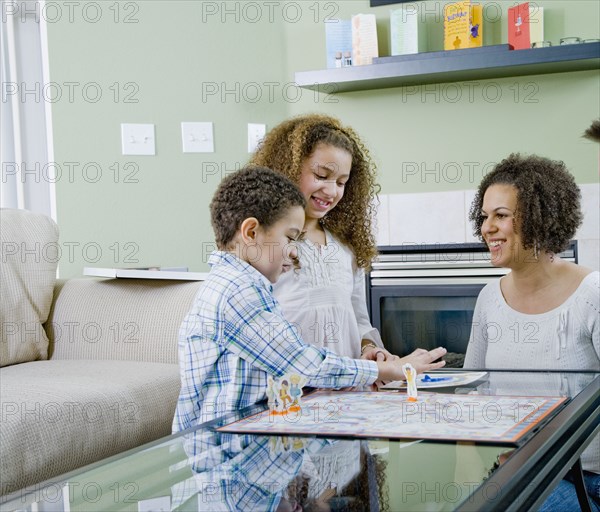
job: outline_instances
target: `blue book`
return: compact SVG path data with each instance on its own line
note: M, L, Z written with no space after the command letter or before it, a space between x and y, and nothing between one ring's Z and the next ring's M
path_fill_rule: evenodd
M352 52L352 28L350 20L331 20L325 22L326 46L327 68L333 68L340 67L344 59L344 53ZM339 54L341 62L336 67L336 54Z

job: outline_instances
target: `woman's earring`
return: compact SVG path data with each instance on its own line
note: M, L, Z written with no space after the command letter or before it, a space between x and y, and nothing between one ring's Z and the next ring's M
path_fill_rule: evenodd
M537 241L534 241L534 259L537 260L538 260L538 245Z

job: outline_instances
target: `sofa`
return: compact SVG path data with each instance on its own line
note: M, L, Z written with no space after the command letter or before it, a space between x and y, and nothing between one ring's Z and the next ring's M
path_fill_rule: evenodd
M77 468L170 434L180 384L177 354L177 338L179 326L201 284L197 281L80 278L57 280L56 271L62 251L59 243L57 225L47 216L23 210L1 209L0 213L2 254L1 274L0 397L2 415L0 425L0 495L35 485Z

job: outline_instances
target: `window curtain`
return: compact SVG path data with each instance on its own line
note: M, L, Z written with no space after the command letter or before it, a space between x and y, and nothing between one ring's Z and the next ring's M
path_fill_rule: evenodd
M1 102L0 107L0 155L2 170L0 207L26 209L46 214L56 220L55 185L51 124L51 106L45 93L49 80L46 24L41 14L44 2L28 1L2 1L2 17L0 45Z

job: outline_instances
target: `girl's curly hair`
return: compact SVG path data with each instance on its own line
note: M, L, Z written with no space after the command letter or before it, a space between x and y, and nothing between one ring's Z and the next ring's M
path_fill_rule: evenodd
M315 150L318 144L327 144L347 151L353 156L350 176L346 184L343 199L319 222L353 251L358 266L368 269L377 253L376 244L373 232L373 221L377 197L381 187L376 183L376 168L366 147L352 128L342 125L338 119L318 114L310 114L289 119L279 124L268 133L251 159L251 163L268 167L285 175L297 184L299 182L302 164Z
M484 194L489 187L496 184L513 185L517 190L517 210L515 214L515 221L519 221L522 241L525 249L535 248L556 254L564 250L582 222L582 215L580 205L581 193L573 178L562 161L555 161L535 155L523 156L517 153L511 155L497 164L493 170L485 176L479 186L469 212L469 218L473 224L473 234L483 240L481 229L483 223L482 208Z
M376 498L381 512L389 512L389 486L387 482L387 460L376 454L370 454L364 440L361 444L360 457L360 472L342 489L338 489L337 496L339 504L331 509L353 512L361 512L371 509L370 504L372 497ZM302 506L303 510L310 512L324 510L316 501L309 499L309 490L312 480L303 474L295 476L287 488L287 495Z

